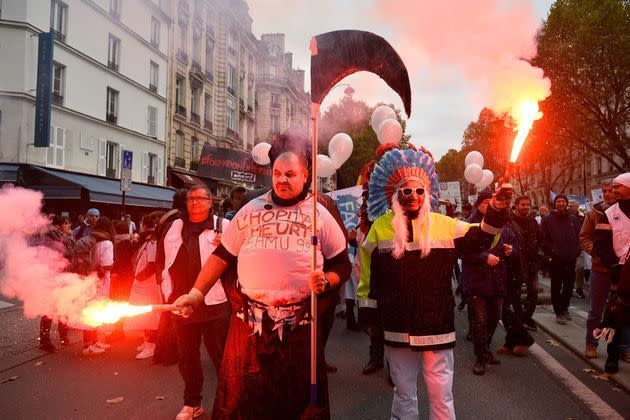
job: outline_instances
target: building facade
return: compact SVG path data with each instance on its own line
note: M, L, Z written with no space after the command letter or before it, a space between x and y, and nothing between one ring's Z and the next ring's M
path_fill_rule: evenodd
M169 173L195 174L204 143L220 147L241 150L251 150L254 144L255 123L256 69L259 54L257 41L251 31L252 20L245 0L175 0L172 5L171 52L169 75L168 144L167 149ZM218 180L217 183L208 182L216 194L226 195L235 183L225 180Z
M0 75L0 161L33 164L87 174L120 178L122 150L131 150L134 154L132 181L160 185L165 184L168 48L170 19L168 14L170 7L168 0L1 0L0 16ZM35 93L38 57L38 33L50 31L54 33L52 92L51 139L49 148L34 148Z
M304 91L304 70L292 69L292 53L285 51L285 34L276 34L262 34L260 43L261 58L256 76L257 82L257 99L258 105L256 119L256 143L263 142L270 142L274 136L289 128L298 127L307 129L310 116L310 95Z
M520 172L521 179L516 181L514 186L524 194L529 196L534 205L551 205L551 192L580 196L585 196L588 201L593 201L592 191L600 188L603 181L610 180L622 173L603 157L581 149L574 148L564 153L553 165L546 167L540 167L543 165L535 165ZM624 165L621 159L614 160L621 165Z

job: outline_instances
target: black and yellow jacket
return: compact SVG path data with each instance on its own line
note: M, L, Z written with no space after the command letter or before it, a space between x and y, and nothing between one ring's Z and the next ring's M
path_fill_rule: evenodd
M451 286L453 268L458 252L480 252L489 247L495 234L499 233L506 219L504 212L497 212L490 208L480 225L471 224L436 213L430 213L429 236L431 252L423 259L418 241L407 242L405 254L398 260L391 255L394 236L393 222L394 212L388 212L377 219L372 226L361 248L361 273L358 294L360 311L370 313L366 318L380 317L384 331L385 344L400 347L409 347L420 350L434 350L455 347L454 312L455 304Z

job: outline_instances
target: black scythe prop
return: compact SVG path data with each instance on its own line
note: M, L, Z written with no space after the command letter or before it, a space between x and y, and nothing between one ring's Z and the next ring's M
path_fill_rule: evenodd
M322 101L331 89L343 78L358 71L366 71L374 73L381 77L402 99L407 117L411 112L411 92L408 73L403 61L391 45L381 37L369 32L354 30L340 30L317 35L311 39L311 112L312 142L312 184L313 204L312 227L312 271L317 269L317 247L319 246L317 234L317 156L318 152L317 129L317 118ZM311 385L310 392L310 409L317 407L317 295L311 291L311 311L312 321L311 325L310 372Z

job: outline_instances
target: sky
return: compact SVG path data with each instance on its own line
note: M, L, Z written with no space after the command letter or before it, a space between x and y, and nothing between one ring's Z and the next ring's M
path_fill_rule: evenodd
M412 113L407 122L407 134L411 134L413 144L426 146L438 160L450 148L459 149L463 133L470 121L475 121L481 109L506 100L505 86L514 86L516 80L522 85L525 78L541 79L543 74L531 68L523 69L519 58L529 58L535 54L535 35L548 13L553 0L373 0L247 0L253 22L253 32L258 37L264 33L286 33L285 50L293 53L294 67L309 71L310 54L309 41L313 35L340 29L356 29L370 31L383 37L398 51L408 70L412 92ZM341 83L349 83L355 90L354 97L373 105L380 102L391 103L403 110L401 99L378 76L363 71L346 77ZM322 104L322 110L343 96L344 87L333 88ZM526 75L515 75L522 70Z

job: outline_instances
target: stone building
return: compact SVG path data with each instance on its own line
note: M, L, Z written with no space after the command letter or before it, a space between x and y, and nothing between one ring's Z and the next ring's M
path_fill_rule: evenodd
M256 76L257 84L257 99L258 105L256 119L256 143L271 141L275 135L292 127L300 127L307 129L310 116L310 95L304 91L304 70L292 69L292 53L285 51L285 34L275 33L277 34L263 34L259 43L260 59Z
M251 30L252 21L245 0L174 0L172 7L171 48L169 75L169 106L167 154L168 158L169 184L178 185L198 182L198 178L193 178L198 166L201 151L205 142L220 147L250 151L255 141L255 125L256 69L259 52L257 41ZM225 195L235 183L225 180L213 180L203 179L217 195Z

